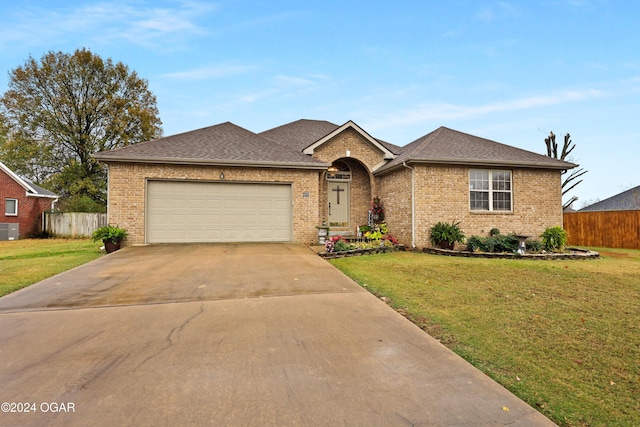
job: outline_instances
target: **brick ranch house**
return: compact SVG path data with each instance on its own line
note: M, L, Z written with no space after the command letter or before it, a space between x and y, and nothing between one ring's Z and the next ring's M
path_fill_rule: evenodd
M341 126L325 121L300 120L259 133L254 133L229 122L96 154L97 159L107 164L109 173L108 208L109 221L129 230L128 244L190 242L296 242L314 245L317 241L317 226L327 222L333 234L353 234L358 226L367 223L372 196L379 195L385 207L385 219L390 231L404 245L418 247L430 246L428 229L438 221L460 221L465 234L485 235L495 226L502 231L537 236L547 227L562 225L561 172L577 165L442 127L402 147L374 138L351 120Z
M52 208L53 202L57 200L57 195L34 184L16 174L0 161L0 198L3 202L0 206L0 240L15 240L31 236L41 232L41 217L42 213Z

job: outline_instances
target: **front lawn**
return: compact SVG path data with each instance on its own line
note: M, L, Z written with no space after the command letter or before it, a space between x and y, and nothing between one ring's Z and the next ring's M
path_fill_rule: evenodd
M97 258L101 255L100 247L102 243L95 243L88 239L25 239L14 241L0 241L0 297L59 273L88 262Z
M561 426L640 426L640 265L640 251L594 248L602 254L602 259L574 261L504 260L449 257L408 252L397 252L380 255L335 259L330 262L379 297L383 296L393 307L436 338Z

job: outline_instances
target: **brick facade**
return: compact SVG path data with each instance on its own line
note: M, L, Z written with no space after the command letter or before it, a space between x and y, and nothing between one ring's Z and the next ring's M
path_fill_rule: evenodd
M413 171L407 168L398 170L379 178L381 192L387 211L386 218L390 231L396 235L402 243L411 244L411 173L415 174L415 247L430 247L429 230L432 225L440 221L461 221L460 225L467 236L476 235L487 236L491 228L497 228L503 233L513 232L538 237L547 227L562 226L561 178L558 170L512 169L512 212L485 212L471 211L469 207L469 167L421 165L415 165Z
M314 152L313 157L321 161L329 163L339 159L348 158L356 159L370 170L385 160L382 152L368 141L359 133L353 129L349 128L325 143L321 146L316 148Z
M293 241L308 244L318 241L316 225L320 225L318 212L319 196L319 178L320 172L312 170L202 166L122 163L110 163L109 168L109 196L108 215L110 224L116 224L127 229L129 234L126 244L145 244L146 182L150 179L197 180L205 181L244 182L292 183L293 200ZM220 179L220 173L224 171L224 180ZM303 197L303 193L308 193L308 197Z
M376 194L380 196L385 206L385 217L389 230L402 243L408 246L429 247L429 228L438 221L460 221L465 235L486 235L493 228L499 228L503 233L514 232L538 237L545 228L562 224L561 181L559 170L512 168L512 212L472 212L469 207L469 167L415 164L411 167L400 167L381 175L374 175L373 170L384 162L385 153L352 127L347 129L314 149L313 158L330 164L338 160L345 162L351 170L350 195L350 221L348 227L332 229L334 233L354 233L358 225L366 224L371 199ZM293 195L293 242L313 244L318 240L316 226L328 220L328 185L325 171L299 169L252 167L233 167L109 162L109 222L127 228L129 232L128 244L145 243L146 183L151 179L220 181L220 173L224 172L224 182L271 183L291 183Z
M347 129L321 146L315 149L313 157L323 162L330 163L340 160L344 162L350 167L352 174L352 180L350 184L351 197L350 202L350 223L348 227L336 228L335 233L346 232L355 232L357 226L366 224L368 220L368 212L372 196L376 193L376 185L371 170L384 160L384 155L378 148L374 146L359 133L353 129ZM321 179L321 199L319 208L321 218L324 222L328 216L327 184L326 175L323 173Z
M19 223L19 239L30 237L41 232L41 213L50 209L54 199L51 198L28 196L26 190L10 176L2 170L0 170L0 223ZM5 212L6 206L6 199L17 199L18 203L18 216L9 215Z
M410 247L412 243L412 182L411 178L412 170L405 168L401 168L381 177L376 178L380 189L379 194L384 205L385 209L385 220L389 229L390 233L398 239L400 243Z

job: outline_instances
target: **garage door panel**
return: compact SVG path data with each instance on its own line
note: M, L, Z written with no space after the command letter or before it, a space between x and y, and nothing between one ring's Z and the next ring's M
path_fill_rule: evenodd
M194 242L224 242L291 241L292 225L291 185L282 184L254 184L165 181L149 181L147 189L147 243Z
M186 209L191 209L195 208L204 209L207 205L206 201L201 199L188 199L184 202Z

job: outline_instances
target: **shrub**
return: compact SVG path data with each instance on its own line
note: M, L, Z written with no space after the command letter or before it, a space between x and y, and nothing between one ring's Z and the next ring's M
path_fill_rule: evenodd
M542 243L538 240L527 240L525 241L526 251L529 252L537 253L541 252L542 248Z
M390 234L386 234L381 238L385 241L385 245L387 242L394 246L398 245L399 244L398 240L394 236Z
M498 234L490 237L472 236L467 239L467 251L477 251L493 253L499 253L506 252L511 253L516 252L519 246L519 238L513 233L505 235ZM539 241L527 240L525 243L527 252L541 252L542 245Z
M62 198L56 206L56 210L60 212L75 212L106 213L106 205L97 202L88 196L86 195L74 195L66 198Z
M512 233L502 236L501 234L500 243L502 249L501 252L515 252L518 248L520 240L514 233Z
M455 243L460 243L464 242L465 236L459 226L460 222L456 223L452 221L450 224L445 222L439 222L433 225L430 230L430 240L433 246L442 246L444 242L448 243L452 248Z
M128 234L126 229L111 225L100 227L93 232L92 237L93 241L97 242L100 241L106 242L107 241L112 241L115 243L123 240L127 238Z
M500 234L500 230L497 228L492 228L489 233L490 236L495 236Z
M334 250L337 252L343 251L347 251L351 249L352 249L351 245L345 241L343 240L339 240L335 242Z
M467 240L467 251L473 252L478 251L484 251L484 240L486 240L481 237L475 235L470 237Z
M326 252L336 252L347 251L353 249L353 246L343 239L342 236L334 236L326 240L325 244L325 248Z
M361 225L363 226L359 226L359 231L364 234L365 233L371 231L371 227L368 225Z
M560 251L564 250L568 240L567 232L560 226L556 226L545 229L545 230L541 236L542 238L542 243L545 249L549 251Z

